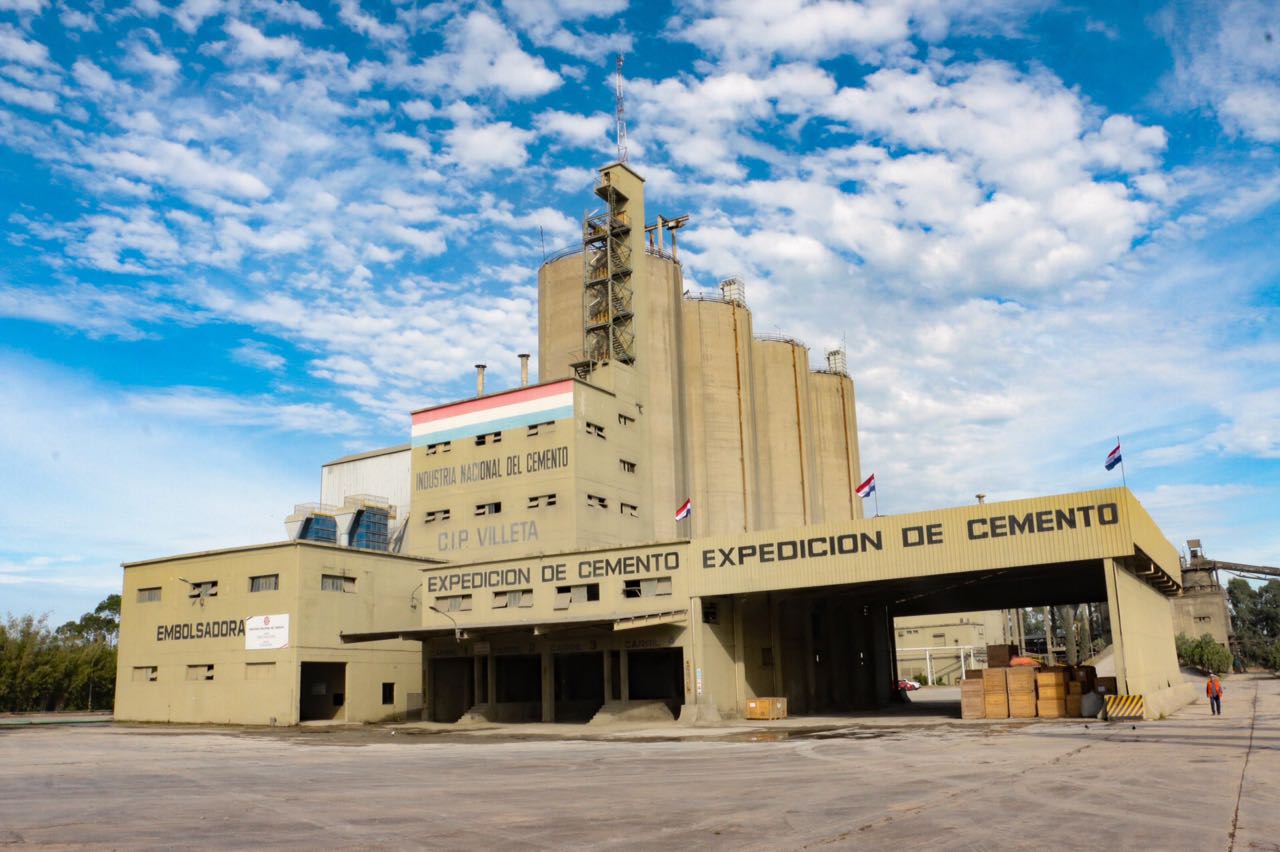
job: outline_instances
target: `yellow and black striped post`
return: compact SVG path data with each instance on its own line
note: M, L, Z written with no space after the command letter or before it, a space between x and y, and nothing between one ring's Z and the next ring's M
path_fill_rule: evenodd
M1142 721L1145 715L1144 700L1143 695L1105 695L1107 717L1109 721Z

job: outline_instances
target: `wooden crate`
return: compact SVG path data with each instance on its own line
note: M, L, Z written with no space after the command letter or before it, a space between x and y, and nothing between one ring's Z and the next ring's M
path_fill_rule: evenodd
M1024 666L1016 666L1008 669L1006 677L1007 681L1007 690L1011 696L1015 693L1030 693L1034 697L1036 690L1036 667Z
M783 697L761 697L747 700L745 719L763 720L785 719L787 715L787 699Z
M1037 701L1038 716L1046 718L1058 718L1067 716L1065 698L1059 699L1046 699L1042 698Z
M1009 718L1009 705L1007 695L1003 693L996 694L988 693L984 697L984 710L985 718L1000 719Z
M982 681L984 686L984 690L989 694L1004 694L1006 690L1006 674L1009 669L1001 668L989 668L983 670L983 676Z
M1036 695L1034 691L1028 692L1010 693L1008 702L1010 718L1035 718L1037 714L1037 700Z
M1006 644L1004 645L991 645L987 646L987 665L991 668L995 668L1008 667L1012 658L1018 655L1018 649L1016 645Z
M1066 717L1078 718L1082 716L1082 694L1068 694L1065 700Z

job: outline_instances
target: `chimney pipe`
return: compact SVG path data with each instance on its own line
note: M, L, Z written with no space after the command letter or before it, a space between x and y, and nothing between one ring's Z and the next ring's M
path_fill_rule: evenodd
M476 364L475 367L477 371L477 389L476 396L480 397L484 395L485 375L486 364Z
M524 387L528 385L529 377L529 364L530 354L524 353L518 354L521 364L521 387Z
M975 495L978 503L980 505L985 503L985 499L987 495L984 493L979 493Z

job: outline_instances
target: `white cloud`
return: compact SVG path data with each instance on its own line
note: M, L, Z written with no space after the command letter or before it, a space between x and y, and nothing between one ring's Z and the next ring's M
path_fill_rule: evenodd
M147 335L142 327L165 321L183 320L185 314L150 298L149 294L131 289L93 287L85 283L60 286L20 287L0 285L0 316L34 321L79 330L91 338L116 337L127 340L141 339Z
M451 22L447 31L447 51L425 58L418 64L397 66L390 74L392 80L409 82L428 91L447 87L466 95L493 90L514 98L527 98L539 96L558 88L562 82L560 76L547 68L543 60L522 50L515 35L490 13L476 10Z
M1280 143L1280 49L1280 24L1274 3L1267 0L1227 0L1217 3L1169 3L1154 19L1173 50L1175 67L1165 86L1169 99L1178 104L1212 106L1225 129L1260 142Z
M241 340L239 346L230 351L230 356L233 361L270 372L279 372L284 368L287 362L285 358L260 341L252 340Z
M459 124L444 133L449 160L469 171L484 172L500 169L515 169L521 167L529 157L527 147L535 136L534 132L515 127L510 122L500 121L482 125Z
M217 16L222 13L224 6L223 0L183 0L173 11L174 22L183 30L189 34L194 35L206 19Z
M608 141L606 135L614 129L613 117L601 114L582 115L556 110L547 110L536 117L536 125L541 133L550 135L568 144L583 147L599 147Z
M849 53L864 61L881 59L884 50L909 50L908 40L915 35L931 42L941 41L953 27L968 28L978 25L995 32L1008 32L1040 4L1018 0L696 0L687 4L669 26L683 38L707 50L734 59L760 59L773 54L822 60Z
M0 99L16 105L46 113L55 113L58 108L58 101L55 95L48 92L34 90L12 84L0 78Z
M297 56L302 47L298 40L287 36L269 37L251 25L232 19L227 22L225 29L236 41L236 54L247 59L285 59Z
M285 23L289 23L312 29L318 29L324 26L324 20L314 11L293 0L252 0L250 7L261 12L271 19Z
M200 153L186 146L167 140L151 137L128 136L118 139L116 149L90 155L98 164L121 172L183 188L206 190L239 198L259 199L268 196L271 191L257 176L230 165L211 161Z
M377 41L398 41L403 39L406 34L403 28L396 24L389 24L382 21L378 18L365 12L358 0L339 0L339 18L352 29Z
M19 30L7 24L0 24L0 59L11 61L33 66L45 66L49 64L48 51L47 47L40 43L26 39Z
M100 29L92 13L74 9L68 6L64 6L59 9L59 20L63 26L69 29L90 32Z
M171 55L164 53L153 53L139 42L135 42L129 48L126 66L139 71L160 77L174 77L182 67Z

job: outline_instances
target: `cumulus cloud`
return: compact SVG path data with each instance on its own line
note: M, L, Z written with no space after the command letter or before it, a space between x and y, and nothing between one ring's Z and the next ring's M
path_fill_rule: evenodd
M226 25L226 31L236 42L236 53L241 57L252 60L263 59L285 59L297 56L301 49L301 43L296 39L288 36L270 37L251 25L238 20L229 20Z
M1154 19L1173 50L1176 65L1165 87L1174 103L1211 106L1226 129L1263 143L1280 143L1280 49L1280 19L1275 4L1264 0L1229 0L1219 3L1170 3Z

